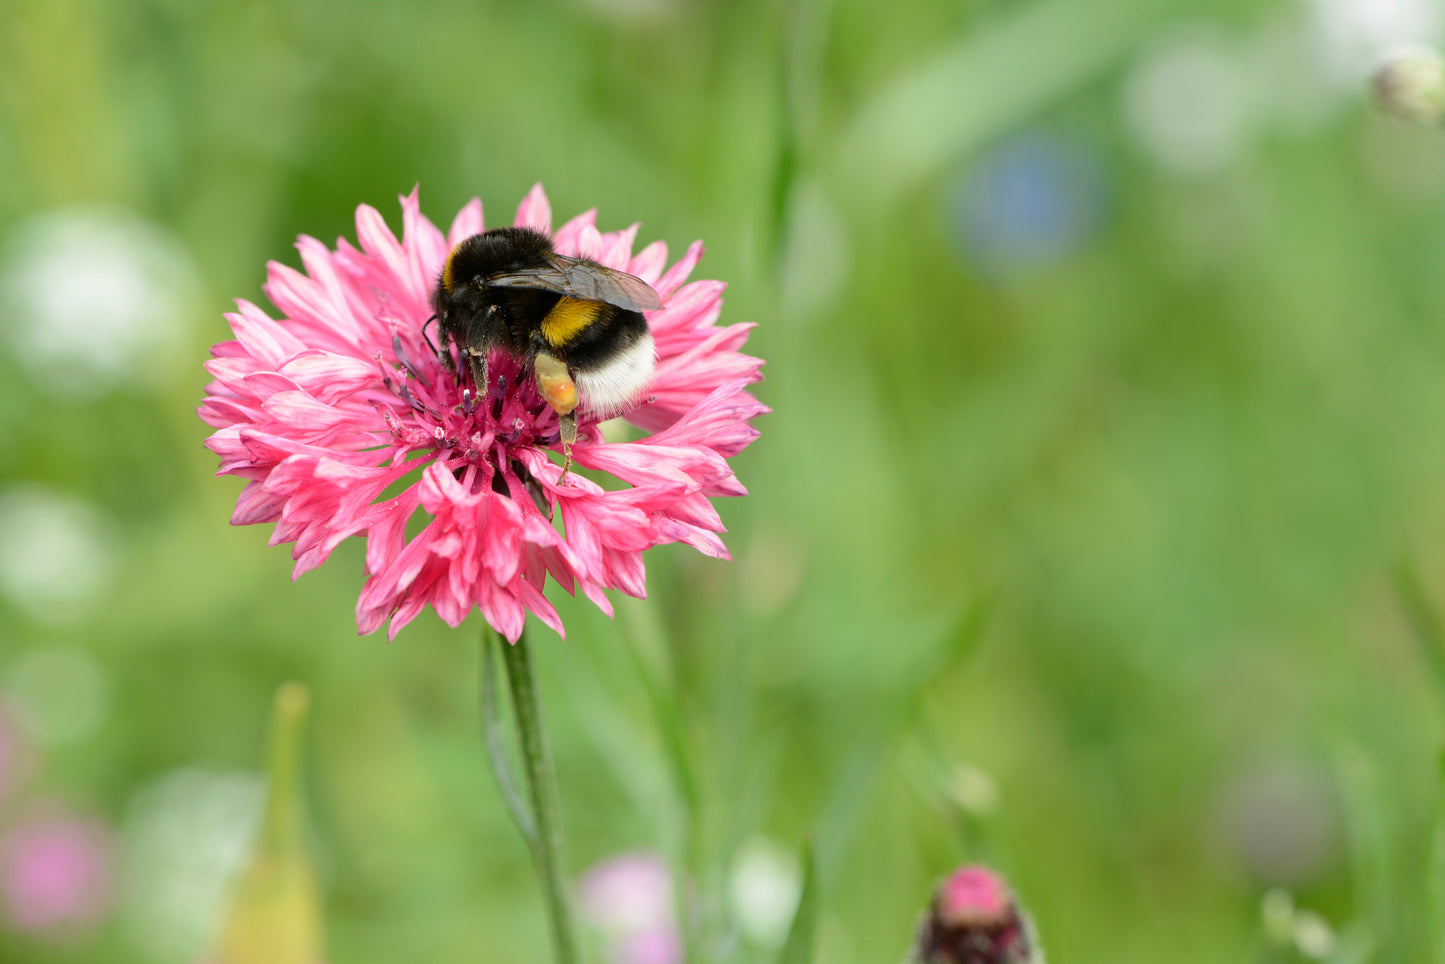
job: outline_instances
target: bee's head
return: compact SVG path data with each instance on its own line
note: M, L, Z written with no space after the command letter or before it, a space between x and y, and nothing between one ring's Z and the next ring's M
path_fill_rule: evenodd
M459 285L479 283L492 275L513 272L546 264L553 252L550 238L542 232L527 227L506 227L492 230L467 238L453 249L444 268L441 283L443 288L450 290Z
M444 327L458 318L465 318L482 310L490 297L484 288L487 278L548 264L553 253L551 239L544 233L528 227L508 227L495 229L471 236L455 246L446 259L433 295L433 307Z

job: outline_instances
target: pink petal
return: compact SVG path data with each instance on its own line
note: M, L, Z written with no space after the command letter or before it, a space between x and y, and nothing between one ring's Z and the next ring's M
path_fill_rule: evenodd
M601 236L601 248L597 259L605 265L623 271L627 271L631 258L631 250L641 223L635 223L623 231L607 233Z
M461 209L454 220L448 233L447 241L450 248L468 238L485 230L483 205L480 199L474 197Z
M529 226L546 233L551 234L551 207L541 184L536 183L519 206L514 221L514 226Z
M695 241L680 260L667 271L653 286L663 298L665 303L669 297L689 276L701 258L704 248L702 241Z
M632 259L626 270L651 284L655 284L666 264L668 248L665 242L659 240L651 243Z
M557 252L569 256L579 256L579 239L584 229L594 226L597 212L595 207L571 219L556 231L554 238L554 246Z

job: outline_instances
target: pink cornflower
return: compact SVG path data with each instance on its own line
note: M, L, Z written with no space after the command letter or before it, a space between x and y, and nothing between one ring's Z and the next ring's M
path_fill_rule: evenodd
M482 205L475 199L462 209L445 235L421 214L416 191L402 199L404 234L399 242L374 208L361 205L357 214L358 249L342 238L334 251L309 236L297 241L305 273L271 262L264 291L285 317L276 320L245 300L227 317L237 339L216 345L207 368L214 378L198 413L215 430L206 444L221 457L220 471L247 479L231 523L276 523L270 543L293 542L294 577L321 564L342 540L365 535L367 576L355 611L359 633L372 633L390 618L390 638L428 606L454 627L475 607L507 639L519 638L528 609L562 635L559 615L542 593L548 574L570 594L579 589L610 616L606 588L645 595L643 549L681 541L712 557L728 558L711 497L746 493L726 461L757 437L749 419L768 410L746 390L760 375L761 360L739 353L752 324L717 325L724 285L716 281L686 282L704 250L698 241L666 271L667 247L659 240L632 254L637 226L603 235L594 227L595 209L566 222L553 236L558 254L589 257L651 283L664 307L646 314L657 349L657 373L642 403L623 415L650 434L634 442L605 442L596 419L582 412L573 462L627 484L604 487L577 472L559 485L562 469L547 454L560 451L557 418L517 360L493 354L486 399L464 398L459 375L444 366L423 337L434 286L451 246L483 230ZM521 202L514 223L551 231L550 204L539 184Z

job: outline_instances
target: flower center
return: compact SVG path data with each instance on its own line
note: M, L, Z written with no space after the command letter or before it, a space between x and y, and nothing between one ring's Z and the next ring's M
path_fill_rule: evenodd
M513 461L512 455L518 448L555 446L560 439L556 416L539 395L530 368L505 353L493 353L488 362L488 385L481 394L476 391L466 365L458 365L454 354L452 369L428 357L426 363L417 363L394 335L393 346L398 367L384 366L383 383L396 402L380 406L400 454L431 449L459 475L469 464L483 468L487 480Z

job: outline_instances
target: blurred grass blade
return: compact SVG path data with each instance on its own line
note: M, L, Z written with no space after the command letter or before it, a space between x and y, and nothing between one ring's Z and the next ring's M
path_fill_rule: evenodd
M921 685L911 689L907 713L914 714L926 698L928 689L937 683L948 673L967 665L972 661L983 642L997 612L999 594L996 590L979 594L964 607L948 636L937 666L924 679Z
M1127 54L1145 31L1171 13L1176 4L1116 0L1082 3L1072 0L1043 0L1017 8L970 33L879 92L861 109L836 152L846 196L884 206L956 156L1020 122L1058 96L1074 90Z
M1379 960L1405 960L1409 957L1401 953L1400 945L1405 938L1401 920L1402 912L1391 884L1397 871L1391 858L1391 820L1383 801L1378 772L1367 749L1351 740L1337 749L1337 771L1344 804L1351 863L1352 882L1359 911L1381 942Z
M818 876L812 842L804 842L802 850L803 880L794 917L785 941L777 959L777 964L811 964L814 958L815 942L819 910L818 891Z
M788 22L781 47L778 145L770 187L769 226L770 260L775 269L779 268L779 256L785 246L795 184L806 153L810 155L815 129L822 63L829 27L832 0L797 0L787 8Z
M687 739L689 728L677 696L680 691L669 667L665 665L667 648L662 632L652 611L643 606L629 606L622 636L627 654L637 676L644 688L657 725L657 732L664 745L671 772L691 826L696 826L701 804L698 781Z
M949 673L968 665L975 657L996 615L998 594L990 591L971 600L914 673L912 683L900 687L896 697L872 711L872 723L863 728L833 779L818 817L817 836L824 873L830 875L841 865L865 821L876 782L875 776L900 736L910 730L931 690Z
M504 802L518 828L530 848L535 848L537 840L535 825L518 789L506 747L506 738L500 716L493 649L497 645L505 645L490 626L484 624L482 648L481 706L484 736L490 767Z
M1438 613L1430 600L1417 570L1411 563L1403 561L1395 566L1394 579L1396 589L1409 624L1420 645L1441 702L1445 706L1445 632Z
M702 803L688 738L690 730L678 697L680 690L672 672L662 631L652 610L644 606L627 606L622 635L625 650L634 671L643 686L664 751L672 790L680 800L682 825L676 840L668 848L673 870L674 899L679 907L687 905L689 878L700 878L703 874L700 832ZM681 929L687 961L695 958L700 920L694 915L684 915Z
M1424 917L1427 923L1429 948L1425 959L1440 961L1445 961L1445 753L1441 753L1439 764L1439 776L1433 824L1425 870L1426 874Z
M308 690L299 683L287 683L277 691L273 710L267 803L257 844L235 892L232 908L221 932L220 949L215 959L222 964L316 964L323 959L323 926L318 888L306 841L304 810L300 785L302 733L309 700Z

